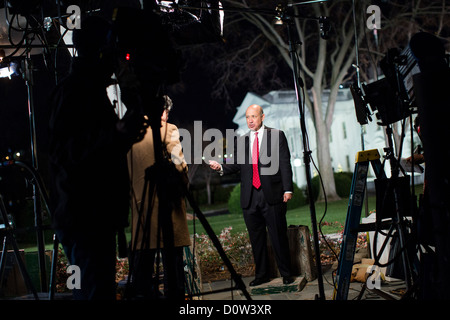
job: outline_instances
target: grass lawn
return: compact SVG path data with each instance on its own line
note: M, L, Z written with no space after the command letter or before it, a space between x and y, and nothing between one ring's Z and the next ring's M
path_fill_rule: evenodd
M323 226L322 230L324 234L342 231L341 225L344 227L347 213L348 199L343 199L338 201L328 203L326 214L323 221L332 224ZM242 214L224 214L215 216L207 216L207 221L218 236L224 228L232 226L232 232L245 232L246 228ZM307 225L311 232L311 217L309 205L305 205L287 212L287 221L288 225ZM200 221L197 219L194 224L193 220L188 221L189 232L193 234L195 228L195 233L200 234L206 234ZM317 223L319 223L325 211L325 204L318 201L315 205L316 217ZM370 211L375 209L375 197L368 197L369 202L368 209ZM36 244L24 247L26 251L37 251ZM52 250L52 244L46 244L46 250ZM128 229L127 236L127 240L131 241L131 234ZM216 204L216 208L221 208L226 207L226 203L221 206ZM365 209L363 206L362 217L365 215ZM202 213L207 210L202 209ZM335 223L337 220L338 224Z
M332 224L321 227L324 234L339 232L345 224L347 213L348 199L341 199L341 200L327 203L327 204L319 202L315 203L316 219L318 224L321 220L325 212L325 216L322 221ZM216 234L218 235L225 227L232 227L232 232L243 232L247 230L243 219L242 214L222 214L224 215L211 216L207 216L207 220ZM287 212L287 221L288 225L304 225L308 226L311 232L311 213L309 205L305 205ZM202 233L206 234L200 220L195 220L195 224L192 220L188 222L190 234L194 233L194 227L195 229L195 233L202 234ZM368 196L368 210L370 211L375 210L375 197ZM363 207L362 214L363 218L365 215L365 207Z
M327 203L316 202L315 205L316 218L318 225L324 215L322 222L326 222L330 225L322 225L322 232L325 234L334 233L342 231L345 224L349 199L343 197L341 200ZM232 227L232 232L243 232L247 230L243 219L242 214L224 214L216 216L207 216L207 221L217 235L226 227ZM305 205L287 212L287 221L288 225L304 225L308 226L311 232L311 220L310 205ZM191 234L195 232L199 234L206 234L200 220L195 220L195 225L193 220L187 222ZM376 210L376 196L370 193L367 199L367 208L368 212ZM423 185L419 184L415 186L415 195L417 196L423 192ZM366 214L366 208L364 203L361 214L362 219ZM228 206L225 203L223 207Z
M316 219L319 224L325 212L325 216L322 221L328 224L321 227L324 234L334 233L342 231L347 216L348 198L343 198L341 200L327 203L319 202L315 203ZM207 220L217 236L225 228L232 226L232 233L237 232L245 232L246 228L242 214L224 214L215 216L207 216ZM311 232L311 217L309 205L305 205L287 212L287 221L288 225L304 225L308 226ZM207 234L198 218L195 222L191 220L187 222L191 234L195 233L200 234ZM375 210L376 196L368 195L368 212ZM202 208L202 212L213 209L227 208L227 204L225 204ZM28 245L20 246L27 251L37 251L36 244L34 243ZM416 185L416 195L422 193L423 185ZM131 241L130 227L126 231L127 240ZM46 242L46 249L51 250L53 245ZM363 205L361 216L364 217L366 212L365 207ZM192 210L187 212L192 213Z

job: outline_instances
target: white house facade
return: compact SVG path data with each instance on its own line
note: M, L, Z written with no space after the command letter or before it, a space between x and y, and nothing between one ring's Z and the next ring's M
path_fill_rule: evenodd
M386 141L385 126L378 126L375 115L368 124L361 126L357 121L354 103L350 90L344 87L338 93L330 136L330 148L333 170L339 172L353 172L355 165L355 156L357 152L362 150L377 149L384 160L385 149L388 145ZM233 120L238 126L237 132L239 136L248 132L245 116L245 112L248 106L255 104L262 106L265 114L264 125L275 128L285 131L291 154L291 162L293 170L293 180L300 187L306 186L306 176L303 156L304 152L298 103L296 97L295 91L291 90L272 91L263 96L248 92L238 109ZM316 150L317 151L315 132L310 114L306 108L305 115L305 121L309 144L314 163L318 166ZM396 158L407 158L411 153L411 140L409 126L407 124L402 149L402 157L395 153ZM389 161L385 161L385 170L388 177L390 176L390 168ZM323 95L324 108L327 101L327 91ZM318 173L311 163L312 176ZM373 180L373 172L369 172L368 181ZM413 139L418 144L418 137L414 132ZM416 183L424 177L420 176L415 179ZM399 122L396 126L401 127Z

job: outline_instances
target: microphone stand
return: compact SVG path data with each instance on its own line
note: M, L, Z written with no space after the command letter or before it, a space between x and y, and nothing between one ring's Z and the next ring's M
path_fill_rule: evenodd
M34 208L34 214L38 251L38 260L40 275L40 280L41 290L44 292L48 292L48 288L46 274L45 251L45 242L42 224L41 201L37 189L36 182L32 180ZM31 151L32 167L36 170L38 170L38 162L36 144L35 110L34 108L33 89L34 82L33 77L33 68L30 54L30 50L28 50L24 63L25 69L23 74L26 82L28 99L28 108L30 129Z
M305 169L310 210L311 222L313 234L313 239L317 272L317 275L319 287L319 297L316 296L316 299L325 300L322 269L320 258L316 213L314 201L312 198L312 188L311 177L310 162L311 152L308 147L308 141L306 138L307 134L306 129L306 125L300 92L300 86L302 89L304 85L302 80L298 73L296 60L295 45L293 38L291 27L293 22L291 16L285 16L287 28L288 36L290 57L292 61L293 68L293 75L295 88L298 104L300 116L300 122L302 134L302 142L304 150L304 157Z

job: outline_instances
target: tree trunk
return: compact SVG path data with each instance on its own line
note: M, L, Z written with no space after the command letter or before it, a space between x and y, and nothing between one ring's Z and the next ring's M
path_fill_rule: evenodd
M333 201L341 199L337 194L335 184L330 153L329 138L329 132L331 125L328 127L326 116L324 115L322 103L323 82L327 48L326 41L323 40L319 41L317 68L314 75L314 83L312 88L313 98L314 120L316 135L316 139L318 166L320 171L320 175L323 185L319 190L319 194L318 201L324 201L322 200Z
M324 196L322 188L320 188L319 196L318 201L324 201L326 196L327 201L335 201L340 199L336 191L334 175L330 153L328 128L327 128L324 121L316 121L316 131L317 155L320 171L320 173L325 191L325 195Z

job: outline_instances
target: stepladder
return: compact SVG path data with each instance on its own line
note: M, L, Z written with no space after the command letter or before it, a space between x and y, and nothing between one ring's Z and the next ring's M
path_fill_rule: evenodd
M357 152L355 159L355 167L351 187L343 236L339 257L339 261L337 275L337 287L335 287L334 300L347 300L350 283L355 251L359 232L361 231L360 224L361 214L364 203L367 181L369 170L369 165L371 165L377 179L386 178L385 172L380 159L380 155L377 149L362 151Z

